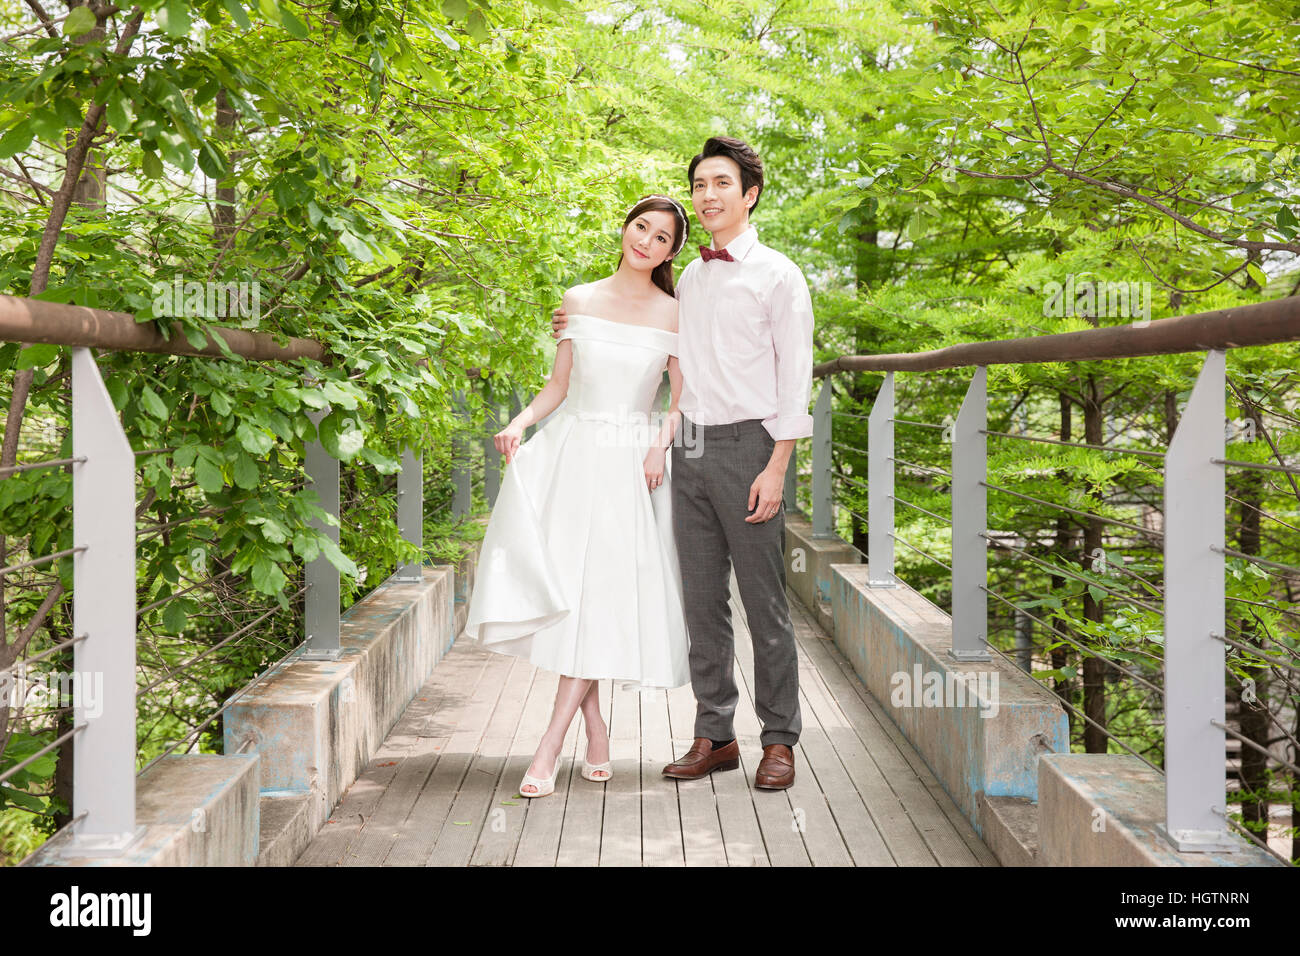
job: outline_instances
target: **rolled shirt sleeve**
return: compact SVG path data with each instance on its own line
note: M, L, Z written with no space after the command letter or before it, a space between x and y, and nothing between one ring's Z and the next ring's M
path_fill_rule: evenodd
M773 287L771 305L771 329L776 362L777 414L762 423L775 440L806 438L813 435L813 419L808 410L811 398L813 358L813 330L814 322L811 298L805 278L797 266L790 262Z

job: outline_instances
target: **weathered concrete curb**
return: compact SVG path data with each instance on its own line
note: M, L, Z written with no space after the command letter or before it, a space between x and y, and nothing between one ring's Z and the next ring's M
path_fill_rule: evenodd
M895 588L870 588L866 564L832 564L833 638L862 681L921 756L981 836L985 828L978 804L978 796L1037 798L1039 754L1046 750L1068 750L1068 720L1055 696L1026 673L994 654L989 662L959 662L950 657L951 623L949 616L905 584Z
M1053 753L1043 755L1039 762L1039 815L1040 866L1179 866L1202 867L1282 866L1274 857L1241 838L1238 852L1198 853L1176 851L1155 828L1165 819L1165 779L1134 756L1126 755Z
M262 759L261 786L269 820L277 816L284 822L280 831L259 828L268 853L259 855L259 863L292 862L322 825L347 787L355 780L454 638L453 570L448 567L424 567L422 583L404 583L389 579L343 614L340 624L342 654L338 661L293 660L254 687L226 713L225 748L231 753L249 741Z
M255 864L258 852L259 758L252 754L226 756L196 754L179 756L171 755L159 761L137 780L137 824L144 827L143 835L120 857L75 856L68 849L71 830L65 830L47 842L22 865L29 866L246 866Z
M67 831L54 838L29 858L25 865L172 866L292 865L328 817L344 790L353 782L456 636L455 571L450 566L424 567L422 582L386 581L342 615L340 623L342 653L339 661L301 661L297 649L226 711L224 740L226 755L177 755L161 760L137 781L137 819L145 831L121 857L66 856ZM472 569L477 548L460 565Z
M984 842L1003 866L1027 867L1038 864L1038 805L1026 797L990 796L979 793L976 798Z

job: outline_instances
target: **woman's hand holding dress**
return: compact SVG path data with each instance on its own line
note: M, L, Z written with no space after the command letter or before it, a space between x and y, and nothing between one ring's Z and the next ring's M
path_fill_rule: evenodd
M518 427L513 421L493 436L495 448L505 457L507 464L511 462L520 445L524 429Z

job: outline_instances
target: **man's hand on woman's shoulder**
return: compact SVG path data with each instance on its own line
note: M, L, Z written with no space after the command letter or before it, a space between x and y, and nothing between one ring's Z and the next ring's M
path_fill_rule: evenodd
M553 310L552 321L553 338L559 339L567 325L567 309L572 308L575 300L574 289L572 288L565 291L560 305Z

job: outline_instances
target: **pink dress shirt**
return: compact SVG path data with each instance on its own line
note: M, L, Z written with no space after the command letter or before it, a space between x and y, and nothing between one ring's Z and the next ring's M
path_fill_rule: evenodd
M808 288L801 270L783 254L760 243L754 225L724 247L736 262L694 260L685 268L675 287L679 303L679 358L683 381L679 407L685 417L702 426L758 419L775 440L804 438L813 435L813 420L808 411L811 393L813 346L813 312Z

